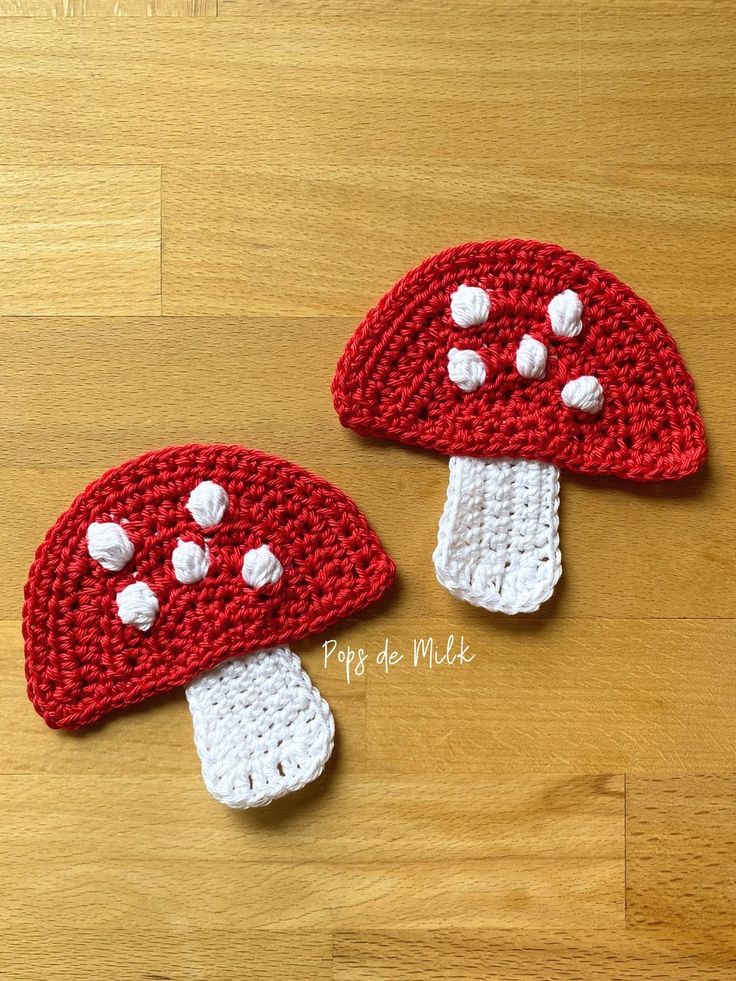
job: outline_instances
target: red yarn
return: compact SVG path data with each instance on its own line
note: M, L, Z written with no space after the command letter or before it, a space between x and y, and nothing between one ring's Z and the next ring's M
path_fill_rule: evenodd
M402 278L367 315L346 346L332 384L335 406L343 425L370 436L397 440L450 455L511 456L538 460L583 473L614 475L639 481L681 478L694 472L705 462L706 443L693 385L672 337L648 304L615 277L592 262L554 245L518 240L462 244L430 258ZM450 317L450 296L462 284L484 288L492 298L488 322L461 330ZM461 391L447 376L447 353L452 347L477 350L486 363L486 381L474 392ZM577 293L583 305L583 331L578 337L557 337L552 332L546 308L554 296L569 289ZM560 392L566 382L583 375L595 375L604 390L603 410L593 416L563 405ZM547 345L546 375L542 380L521 378L515 367L515 352L524 333Z
M354 502L333 485L284 460L238 446L190 445L155 451L111 470L90 485L52 527L39 548L25 588L24 629L28 691L31 701L50 727L75 728L97 720L106 713L180 686L228 657L299 640L376 601L393 581L394 565ZM88 555L86 535L90 522L121 522L136 551L121 572L108 572ZM116 593L135 581L133 573L155 591L161 609L151 630L145 633L119 620ZM203 480L211 480L225 488L230 500L221 523L203 533L185 507L190 491ZM202 582L186 586L176 580L170 558L179 538L203 544L206 533L211 567ZM284 567L280 581L257 590L246 585L240 572L245 551L267 544Z

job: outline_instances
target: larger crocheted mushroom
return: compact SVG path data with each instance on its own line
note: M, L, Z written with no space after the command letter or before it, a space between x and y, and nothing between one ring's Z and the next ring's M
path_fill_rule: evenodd
M378 599L392 583L395 567L354 502L331 484L284 460L238 446L190 445L150 453L112 470L90 485L55 523L38 550L26 587L24 627L28 692L34 705L50 727L77 728L161 692L185 685L205 782L213 797L236 809L261 805L301 787L320 775L333 746L334 722L328 707L287 644L317 632Z
M512 614L533 611L550 597L561 572L558 530L559 469L640 481L673 480L695 473L705 460L706 444L693 384L672 338L649 305L608 271L556 245L520 240L461 244L430 258L401 279L364 318L339 361L332 387L336 409L343 424L362 434L418 446L450 455L450 483L434 558L438 580L455 595L485 609Z

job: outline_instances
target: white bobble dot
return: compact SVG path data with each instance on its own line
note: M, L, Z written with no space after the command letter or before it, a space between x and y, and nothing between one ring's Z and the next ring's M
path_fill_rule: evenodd
M562 337L576 337L582 332L582 316L583 306L581 300L574 291L568 289L552 298L548 306L548 311L552 328L555 335Z
M177 580L184 584L193 584L201 581L207 574L210 563L208 550L191 541L179 541L172 554L172 563Z
M132 625L143 632L149 631L154 623L159 611L159 602L152 589L144 582L138 581L129 585L117 594L116 599L119 617L124 624Z
M603 389L598 379L593 376L582 376L568 382L562 390L561 396L565 405L589 414L595 414L601 411L604 402Z
M211 481L203 481L192 490L186 505L197 524L204 528L210 528L216 525L221 521L228 504L228 496L225 490L219 485Z
M283 567L267 545L263 545L257 548L249 550L244 556L242 568L242 575L246 584L254 588L260 588L278 582L283 572Z
M93 523L87 529L87 543L89 556L107 570L116 572L122 570L134 555L134 547L121 525L112 522Z
M522 377L530 379L541 379L545 376L547 356L547 349L543 343L529 335L524 334L519 344L516 355L516 369Z
M487 321L491 308L490 298L486 291L481 288L462 284L451 296L450 310L453 321L461 328L466 328L483 324Z
M448 353L448 375L451 381L464 391L469 392L477 390L486 380L486 368L482 357L475 351L452 348Z

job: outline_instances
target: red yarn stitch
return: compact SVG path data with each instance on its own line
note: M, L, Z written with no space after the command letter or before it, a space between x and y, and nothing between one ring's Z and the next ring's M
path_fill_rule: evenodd
M149 453L111 470L90 485L52 527L39 548L26 585L23 625L29 698L50 727L75 728L97 720L106 713L180 686L228 657L298 640L375 601L390 587L395 567L354 502L326 481L287 461L239 446L189 445ZM86 533L91 521L121 521L136 550L133 558L120 573L106 571L88 555ZM153 628L147 634L119 620L115 594L134 581L133 572L154 590L161 607ZM221 523L203 533L185 506L192 488L207 479L225 488L230 500ZM211 568L201 583L182 585L174 575L170 556L179 538L202 543L207 534ZM245 584L241 573L244 552L267 543L285 569L279 582L256 591Z
M345 348L332 384L335 407L343 425L366 435L395 440L452 455L509 456L538 460L583 473L608 474L640 481L682 478L696 471L706 459L706 442L693 384L673 339L648 304L608 271L558 246L531 241L509 240L464 244L431 257L403 277L367 315ZM491 297L491 311L486 324L461 330L450 317L450 297L461 284L483 287ZM447 354L451 347L477 349L486 362L487 380L475 392L462 392L447 376ZM546 311L551 298L568 289L575 290L583 304L583 332L575 338L555 337ZM566 382L583 375L594 375L604 388L604 409L594 416L564 406L560 393ZM515 352L525 332L544 342L548 353L544 380L522 379L515 368Z

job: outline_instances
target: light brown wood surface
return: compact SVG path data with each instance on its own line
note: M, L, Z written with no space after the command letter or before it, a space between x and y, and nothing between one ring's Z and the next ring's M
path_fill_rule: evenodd
M736 639L732 551L736 525L734 384L734 195L736 6L729 2L333 2L329 0L71 3L0 0L0 424L0 556L0 976L15 981L303 981L526 979L533 981L731 981L736 975ZM339 743L322 781L262 812L232 813L211 802L201 786L185 700L177 692L76 736L48 731L26 701L19 617L26 569L47 527L86 483L106 468L148 449L189 440L235 441L281 454L334 480L359 502L397 562L400 579L391 598L299 647L306 666L335 711ZM435 581L430 559L448 474L445 459L360 439L339 429L328 385L343 344L366 309L415 262L450 243L511 235L551 239L599 261L648 298L668 324L696 380L712 452L704 473L667 490L564 477L562 512L564 575L556 597L537 616L498 619L453 600ZM443 651L451 635L474 655L468 665L412 667L413 641L431 636ZM322 662L323 641L370 656L363 674ZM387 674L375 660L385 642L405 658Z
M200 17L217 15L217 0L3 0L0 4L0 17L76 17Z
M155 167L45 167L0 167L0 315L30 316L35 314L53 316L62 311L84 315L114 315L161 314L160 240L161 236L160 169Z

